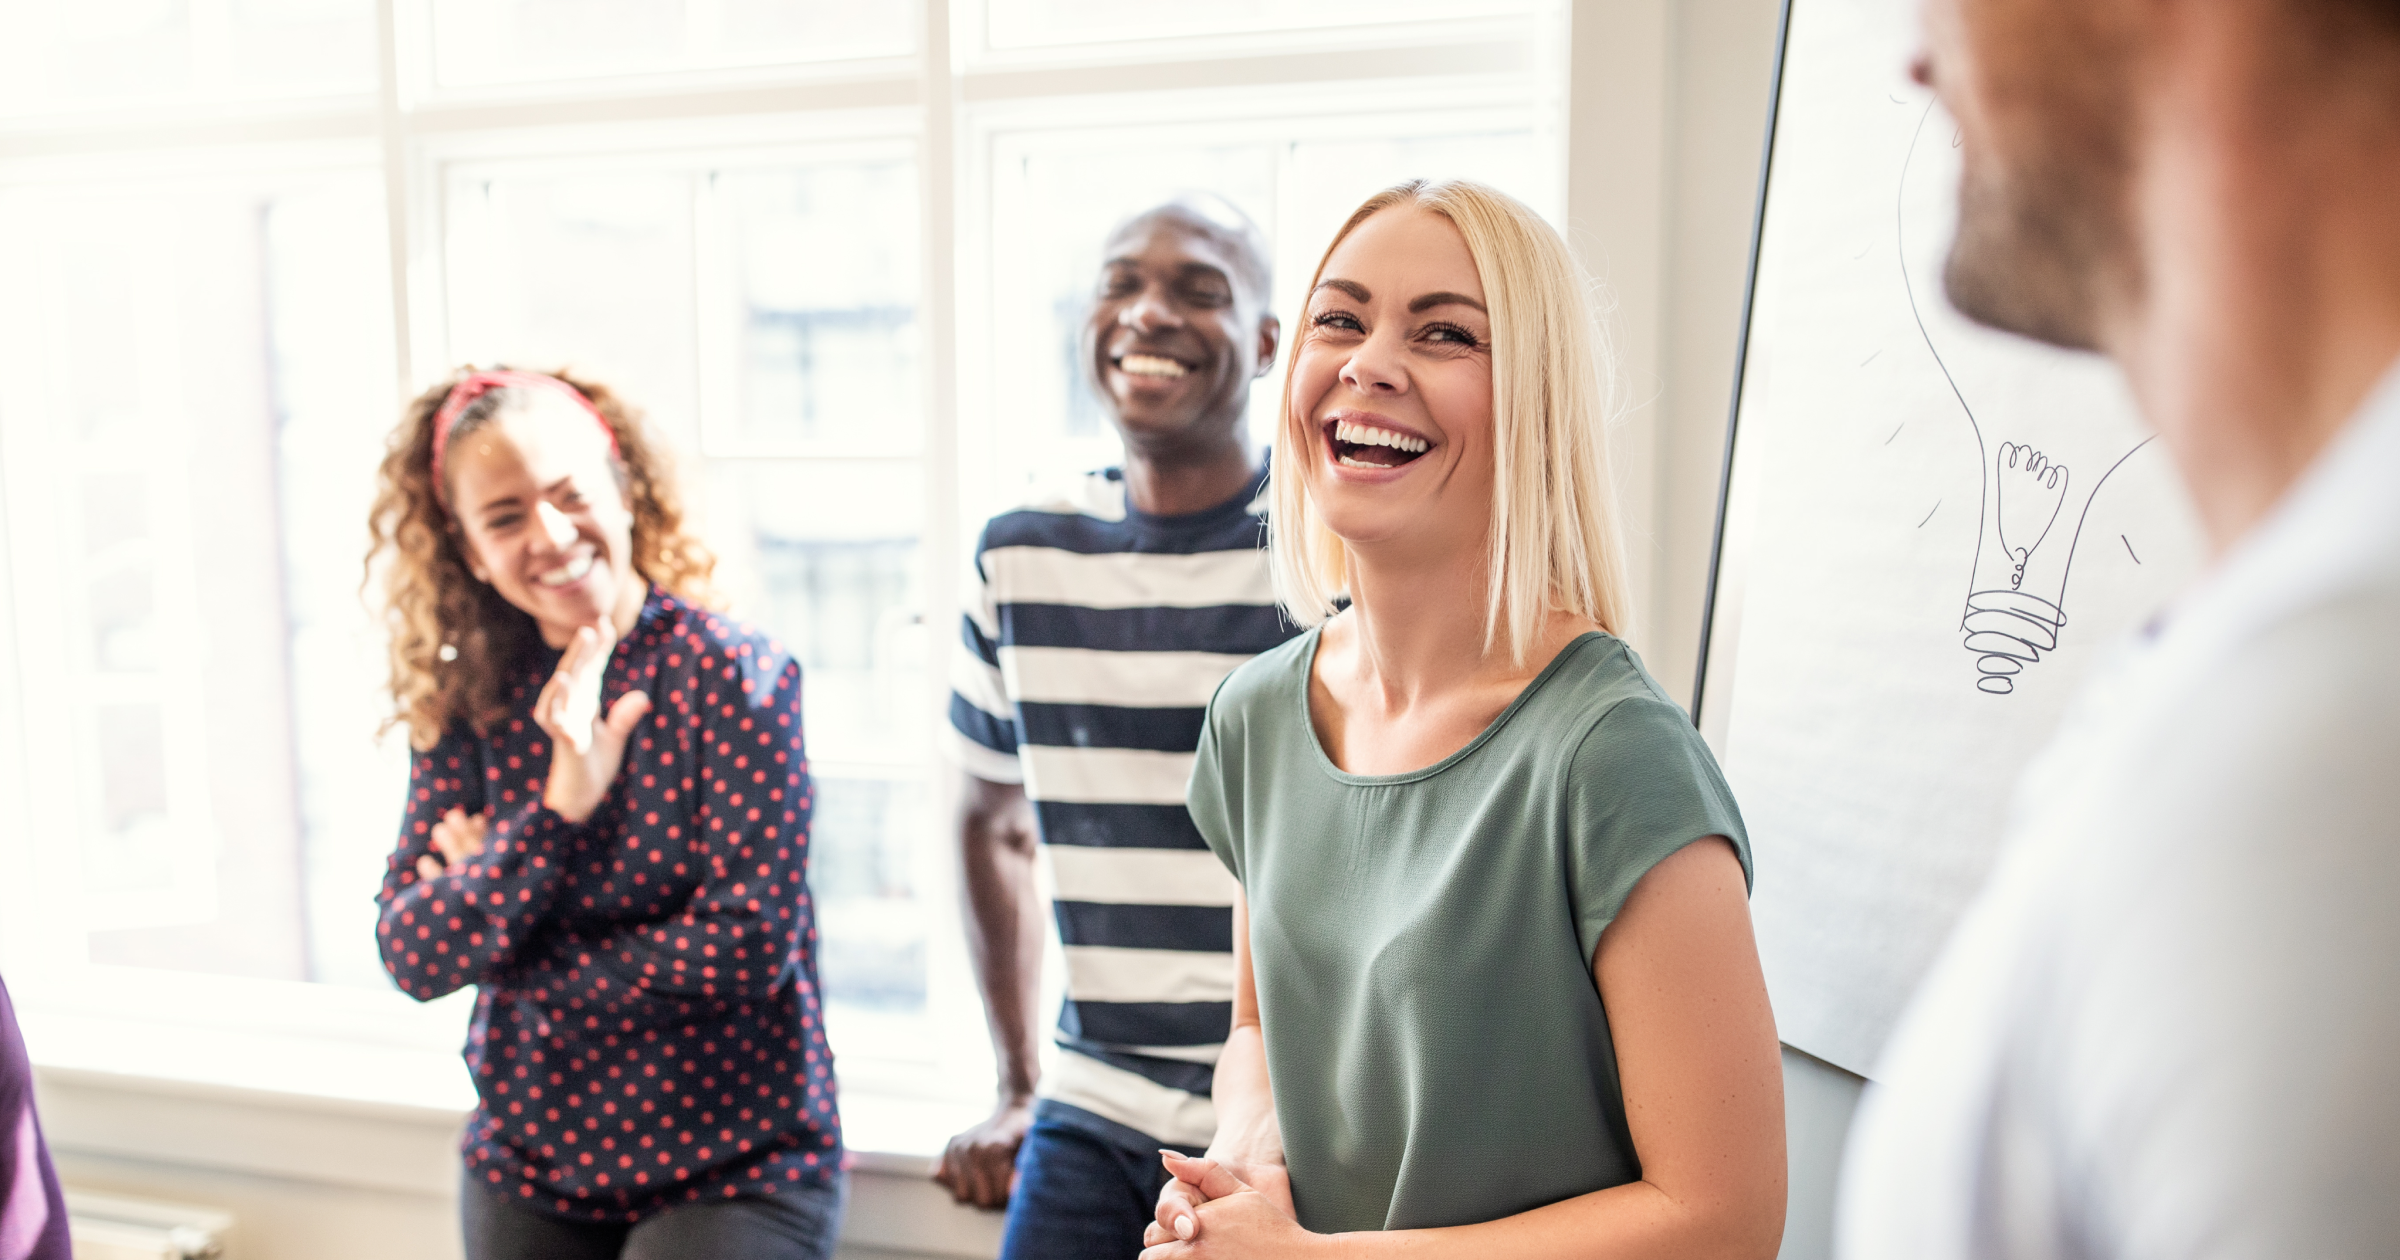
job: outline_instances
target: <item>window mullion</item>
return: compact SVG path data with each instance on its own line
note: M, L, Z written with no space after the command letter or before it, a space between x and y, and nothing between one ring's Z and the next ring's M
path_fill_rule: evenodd
M418 345L412 313L411 268L414 197L408 159L408 120L403 106L399 46L399 0L377 0L378 110L389 240L396 396L404 401L418 389Z

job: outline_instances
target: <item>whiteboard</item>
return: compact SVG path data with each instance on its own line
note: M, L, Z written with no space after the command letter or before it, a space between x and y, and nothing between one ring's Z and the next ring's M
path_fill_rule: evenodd
M1786 1043L1863 1076L1995 854L2015 784L2095 660L2157 612L2198 569L2199 530L2163 450L2149 439L2113 366L1975 327L1949 309L1940 292L1959 172L1955 127L1905 72L1916 42L1915 0L1790 0L1761 207L1696 713L1738 796L1756 852L1753 912L1779 1026Z

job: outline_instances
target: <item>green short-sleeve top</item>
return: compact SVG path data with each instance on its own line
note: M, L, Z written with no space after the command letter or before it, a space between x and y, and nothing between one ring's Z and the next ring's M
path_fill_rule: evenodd
M1750 854L1737 807L1707 747L1622 641L1588 633L1563 650L1480 736L1438 764L1400 775L1344 773L1323 754L1308 716L1308 678L1319 635L1313 632L1249 661L1226 680L1209 708L1188 798L1199 831L1243 886L1269 1071L1300 1223L1317 1232L1439 1227L1492 1220L1639 1178L1607 1018L1591 971L1598 940L1640 878L1664 857L1705 836L1727 837L1748 873Z

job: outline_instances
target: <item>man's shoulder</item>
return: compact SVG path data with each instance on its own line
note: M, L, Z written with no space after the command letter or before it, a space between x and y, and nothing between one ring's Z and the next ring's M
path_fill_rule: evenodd
M2231 773L2212 787L2223 792L2272 786L2279 777L2321 777L2389 758L2400 739L2400 654L2391 650L2395 630L2400 630L2400 573L2356 583L2295 608L2258 627L2177 678L2175 692L2156 709L2153 723L2163 755L2198 764L2221 763ZM2355 786L2400 791L2400 780L2379 774Z
M992 516L985 524L979 550L1016 546L1041 546L1073 551L1120 550L1127 535L1125 485L1112 468L1038 482L1011 508Z
M2112 922L2120 900L2137 897L2176 917L2190 937L2206 936L2228 922L2285 923L2291 941L2314 939L2315 928L2337 926L2318 913L2362 885L2372 887L2382 916L2400 925L2400 825L2400 665L2389 644L2400 619L2400 582L2377 582L2352 586L2290 611L2167 678L2113 744L2095 746L2096 791L2062 798L2087 804L2077 828L2090 843L2075 899L2098 923Z

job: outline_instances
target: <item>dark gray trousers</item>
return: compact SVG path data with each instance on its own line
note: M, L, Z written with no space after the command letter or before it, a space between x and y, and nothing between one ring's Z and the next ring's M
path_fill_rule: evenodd
M461 1200L466 1260L798 1260L831 1260L837 1242L848 1190L847 1174L824 1186L784 1186L775 1193L676 1205L631 1225L565 1221L506 1200L472 1178L463 1179Z

